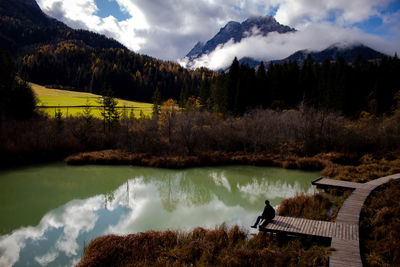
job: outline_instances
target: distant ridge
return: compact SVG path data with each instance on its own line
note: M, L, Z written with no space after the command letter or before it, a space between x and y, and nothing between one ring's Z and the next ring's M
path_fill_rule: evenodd
M364 45L360 43L356 44L344 46L340 44L336 44L329 47L321 51L315 51L301 50L296 52L285 59L273 61L275 63L281 63L290 61L297 62L300 66L304 61L308 55L311 55L312 59L317 62L321 63L325 60L336 61L340 56L347 62L354 62L359 55L365 60L369 60L380 59L386 56L386 55L382 53Z
M267 61L263 61L267 68L270 63L282 64L286 62L295 62L301 66L309 54L316 63L321 63L325 60L335 61L341 56L344 60L344 61L349 63L354 62L359 55L365 60L376 60L381 59L388 55L386 55L367 46L357 43L359 44L347 45L335 44L323 50L319 51L300 50L285 58L280 60ZM248 57L244 57L239 60L239 64L246 64L253 68L259 66L262 61Z

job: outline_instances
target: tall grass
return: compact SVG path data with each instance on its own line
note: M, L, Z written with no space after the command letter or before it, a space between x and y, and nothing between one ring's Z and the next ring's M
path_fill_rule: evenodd
M400 262L400 248L399 244L400 238L400 181L396 180L380 187L372 193L365 203L361 212L360 231L360 239L363 262L367 266L399 266Z
M334 221L340 208L347 197L351 194L351 190L340 191L342 190L329 189L327 193L317 193L313 195L298 195L294 197L283 200L278 208L277 213L282 216L299 217L308 219L317 220Z
M186 266L327 266L330 248L317 246L312 242L303 242L297 239L281 242L277 242L276 238L272 235L261 233L249 239L247 233L235 226L229 229L223 225L215 230L207 230L199 227L189 232L180 232L168 231L160 232L152 231L124 236L109 235L97 238L90 243L86 253L77 266Z
M346 165L345 166L337 164L328 164L326 168L322 172L322 174L328 176L333 177L336 179L357 182L367 182L377 178L394 174L400 173L400 153L388 153L380 156L381 152L374 155L372 154L366 154L362 156L359 160L359 162L356 166Z

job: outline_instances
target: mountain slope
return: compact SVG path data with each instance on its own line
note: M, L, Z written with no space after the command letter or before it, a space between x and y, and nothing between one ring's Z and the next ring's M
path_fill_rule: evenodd
M85 46L108 48L125 48L123 45L112 39L110 39L102 35L87 31L81 30L74 30L62 23L45 15L34 0L0 0L0 48L7 50L15 54L31 46L38 44L46 44L62 41L80 40Z
M158 88L163 98L179 99L182 90L189 92L198 91L204 71L207 77L211 72L205 69L193 72L182 67L176 63L164 61L130 51L118 42L99 34L84 30L75 30L56 20L44 14L34 0L0 0L0 49L10 51L17 63L18 71L24 79L38 84L49 85L54 88L67 89L90 92L100 94L107 88L113 89L115 97L151 102L154 91Z
M288 32L295 31L295 29L279 24L273 17L269 16L262 17L253 17L248 19L241 23L233 21L228 23L212 38L205 43L198 42L190 52L185 56L190 62L200 57L205 54L209 54L216 49L218 45L224 44L230 40L232 40L236 43L241 41L244 38L254 35L259 35L266 36L268 33L273 32L284 33Z

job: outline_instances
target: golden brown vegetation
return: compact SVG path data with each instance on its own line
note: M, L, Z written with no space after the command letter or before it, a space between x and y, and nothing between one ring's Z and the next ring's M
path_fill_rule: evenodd
M350 195L351 191L350 190L342 191L334 189L329 189L327 193L319 193L312 195L300 195L290 198L283 200L280 205L278 209L278 214L282 216L299 217L308 219L317 220L334 221L341 206L347 197Z
M136 154L137 164L160 167L184 167L219 164L245 164L319 170L325 168L327 173L336 176L343 166L349 165L356 166L361 164L365 154L372 154L378 161L385 158L386 162L396 159L398 155L391 159L385 156L400 150L400 112L383 118L364 115L357 120L350 120L336 114L318 111L309 108L302 107L298 109L279 112L272 110L253 110L238 118L211 113L194 109L178 111L161 108L161 114L153 118L129 118L125 116L107 129L102 121L88 116L80 118L60 118L52 119L40 118L24 122L6 121L1 124L0 141L0 149L3 153L0 163L6 165L11 162L30 161L38 159L38 155L43 155L47 158L58 159L73 153L103 150L119 150L125 152L115 152L110 163L117 163L119 157L123 164L133 156L126 157L126 153ZM95 160L96 153L83 156L75 156L71 163L95 163L108 162L102 151L99 160Z
M389 153L386 155L378 155L366 154L361 157L358 164L354 165L342 165L330 162L322 172L322 175L329 176L339 180L343 180L357 182L367 182L380 177L391 175L396 173L400 173L400 155L397 153Z
M361 240L361 246L363 261L366 266L398 266L400 262L400 248L399 244L400 236L400 181L396 180L380 187L372 193L366 202L361 212L360 234Z
M329 248L315 245L312 241L296 239L288 240L278 240L272 235L260 233L251 238L236 226L228 230L224 225L214 230L208 230L201 228L197 228L190 232L178 232L168 231L160 232L152 231L124 236L108 235L94 239L87 248L84 256L77 266L155 266L328 266Z
M133 153L121 150L103 150L98 151L78 153L67 157L64 162L72 165L89 164L127 164L153 167L176 168L183 168L199 166L227 165L231 164L240 165L272 166L290 169L317 170L322 170L327 162L314 157L302 157L300 158L293 156L289 158L283 158L279 155L255 153L233 152L204 152L198 155L187 156L161 155L157 155L146 153Z

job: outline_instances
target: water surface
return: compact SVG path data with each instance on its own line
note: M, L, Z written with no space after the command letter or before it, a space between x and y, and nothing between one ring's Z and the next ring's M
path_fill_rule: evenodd
M237 224L247 229L263 209L265 199L269 199L274 207L282 200L300 193L313 193L312 180L318 177L319 173L249 166L208 167L183 170L173 170L123 166L67 166L61 163L0 171L0 266L71 266L80 259L85 244L95 237L110 233L126 234L150 230L163 230L167 229L188 230L198 226L213 228L224 222L229 225Z

